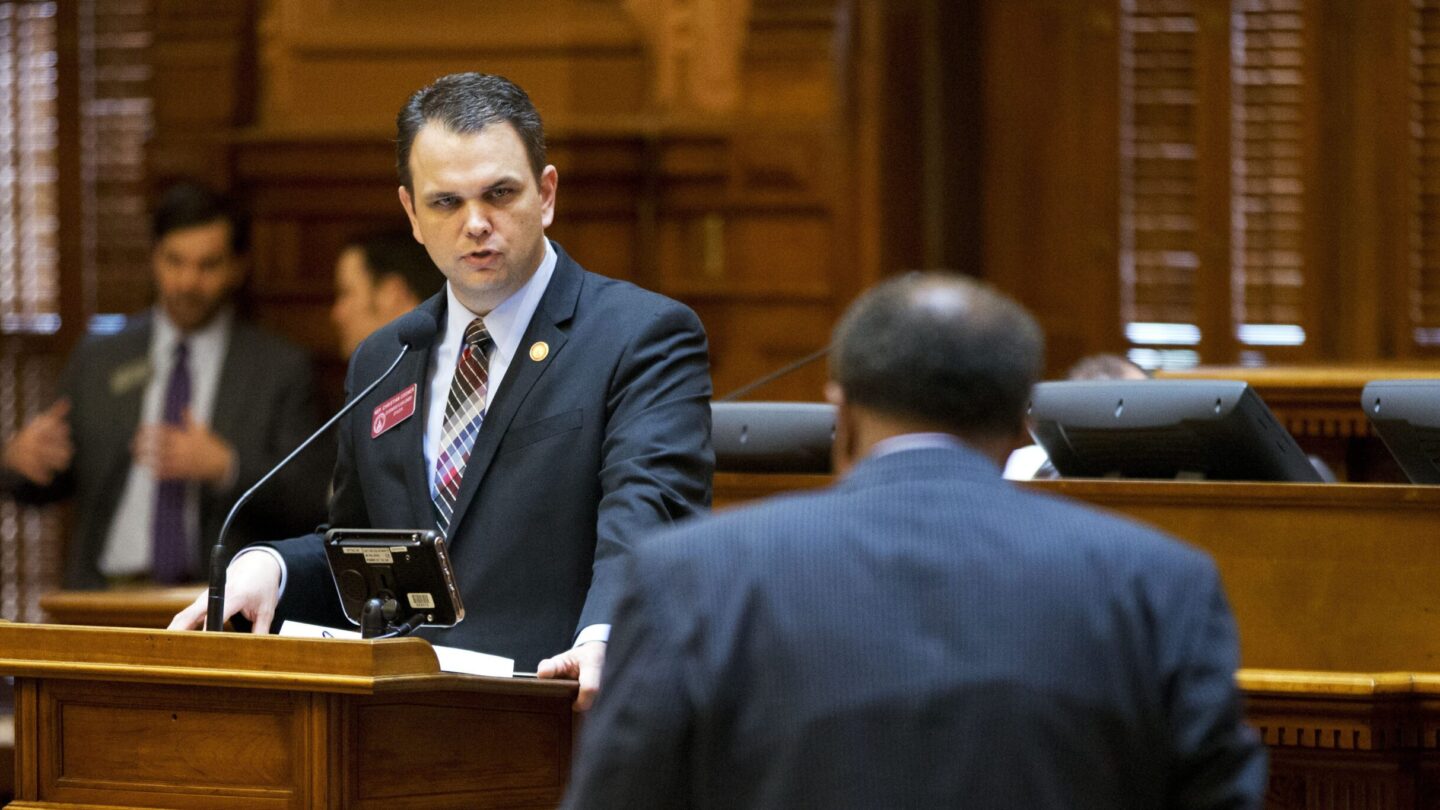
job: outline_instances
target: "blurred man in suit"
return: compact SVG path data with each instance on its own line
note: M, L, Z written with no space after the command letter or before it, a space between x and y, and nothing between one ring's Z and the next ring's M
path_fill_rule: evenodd
M116 334L89 338L74 351L60 385L60 398L5 442L3 460L6 488L25 501L39 503L75 496L74 530L67 545L64 582L70 588L93 588L143 578L167 585L197 580L226 513L235 499L317 426L308 356L298 348L236 317L233 299L245 276L246 226L226 200L207 188L187 183L169 188L154 211L152 265L157 304ZM304 530L323 518L325 453L316 451L303 458L239 516L231 538L240 541Z
M555 215L559 173L545 161L544 132L538 114L525 91L500 76L466 73L445 76L413 95L397 117L398 196L415 234L447 281L444 291L420 305L441 329L432 348L407 354L390 378L342 421L329 520L337 528L437 529L444 533L468 618L452 629L419 633L436 641L513 658L519 669L580 680L579 708L587 706L598 688L622 562L640 535L708 507L714 459L709 443L710 389L705 333L693 310L660 295L586 271L544 233ZM261 633L278 617L335 625L345 622L318 534L244 551L231 563L224 611L243 614ZM398 353L395 323L366 338L351 360L346 386L350 396L381 375ZM172 630L198 626L205 615L205 594L172 621Z
M838 406L834 461L844 477L829 490L797 495L685 524L636 548L615 625L604 690L587 720L568 800L569 808L724 807L1259 808L1266 768L1258 736L1244 724L1234 676L1238 655L1234 625L1215 568L1206 555L1141 526L1059 499L1019 489L1001 479L997 465L1019 438L1027 394L1041 369L1042 338L1036 324L1018 305L980 284L957 276L914 274L884 283L853 306L836 330L828 396Z
M343 354L348 358L364 339L377 329L414 308L440 290L445 280L421 245L406 231L384 231L363 236L347 244L338 258L335 271L336 298L331 310L331 319L336 329Z

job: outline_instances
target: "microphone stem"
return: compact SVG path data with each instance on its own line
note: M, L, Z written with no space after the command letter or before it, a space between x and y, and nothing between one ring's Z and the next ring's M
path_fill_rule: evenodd
M831 347L827 345L785 366L733 391L718 399L719 402L726 402L735 400L756 389L768 383L786 375L826 355L831 351Z
M225 541L232 523L239 509L251 499L258 490L303 451L347 414L392 373L411 348L403 344L401 350L387 369L377 378L351 400L238 498L228 513L211 553L209 585L205 631L217 632L222 630L224 622L224 596L229 561Z

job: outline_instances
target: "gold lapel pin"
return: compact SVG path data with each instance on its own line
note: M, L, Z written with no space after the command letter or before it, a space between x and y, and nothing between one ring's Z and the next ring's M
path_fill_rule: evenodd
M537 362L543 361L548 355L549 347L547 343L543 341L538 341L531 346L529 350L529 356L532 361Z

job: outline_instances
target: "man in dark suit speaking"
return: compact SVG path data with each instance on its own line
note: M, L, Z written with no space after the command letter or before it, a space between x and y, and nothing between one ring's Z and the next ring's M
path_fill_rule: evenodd
M855 304L836 330L829 397L838 405L835 461L844 476L837 486L695 521L640 545L617 613L604 690L585 725L568 807L694 807L1239 808L1260 806L1266 762L1256 735L1243 724L1234 675L1238 659L1235 629L1215 568L1205 555L1146 528L1004 482L997 466L1019 438L1028 392L1041 368L1041 332L1022 308L981 284L956 276L916 274L887 282Z
M96 588L144 577L163 584L195 581L206 568L206 556L233 501L318 426L309 357L298 348L245 322L235 314L234 294L245 278L247 227L230 203L206 187L184 182L166 190L153 213L151 262L157 301L155 308L129 320L120 333L87 338L72 354L60 385L61 397L4 443L2 485L22 500L41 503L74 496L74 530L66 548L64 584L72 588ZM232 537L242 542L309 530L324 515L324 455L315 451L292 467L239 518Z
M442 330L431 350L409 354L390 378L341 422L330 519L334 527L437 528L445 532L468 617L454 629L421 634L444 643L514 658L519 669L580 678L582 708L598 686L621 563L636 536L708 505L713 458L709 443L709 376L705 335L693 311L662 296L586 272L544 234L555 214L558 174L547 164L540 118L523 90L496 75L458 74L442 78L413 95L397 117L399 196L415 235L447 279L446 289L422 304ZM344 622L318 534L240 553L230 567L225 612L241 612L263 632L276 615L329 624ZM399 349L393 322L363 342L351 360L346 389L352 394L380 376ZM204 597L175 617L172 628L197 627L205 611Z

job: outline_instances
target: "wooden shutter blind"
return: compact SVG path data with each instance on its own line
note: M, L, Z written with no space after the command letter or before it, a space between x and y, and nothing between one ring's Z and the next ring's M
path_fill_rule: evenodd
M59 328L58 213L57 101L58 33L55 3L0 3L0 114L0 328L6 333L53 333Z
M80 211L82 302L87 315L135 312L148 304L150 286L145 147L153 127L151 90L151 51L154 21L151 0L81 0L79 23L80 164L82 199ZM118 326L120 320L112 315L92 324L102 332Z
M0 430L9 435L51 401L64 357L61 351L97 311L130 311L143 305L148 297L145 145L151 128L148 57L153 19L150 0L76 0L66 3L0 1L0 180L0 407ZM39 595L60 584L63 528L55 510L24 507L6 498L0 501L0 618L40 620ZM67 52L60 42L75 43Z
M0 356L0 427L8 435L47 401L58 364L53 358L29 353L25 336L52 334L60 328L59 195L60 174L57 77L59 68L59 24L57 4L52 2L0 2L0 143L0 331L6 336ZM7 499L0 503L0 616L9 619L39 619L37 583L54 583L58 576L59 554L43 540L57 537L59 522L51 511L22 507Z
M1304 160L1305 140L1305 36L1302 0L1235 0L1232 22L1232 223L1231 244L1236 338L1250 350L1242 354L1241 361L1263 360L1265 356L1254 347L1302 346L1305 342Z
M1121 10L1120 45L1120 269L1121 315L1133 359L1148 367L1194 366L1201 337L1197 307L1197 281L1199 269L1197 201L1197 21L1192 0L1123 0Z
M1440 0L1412 0L1411 41L1412 82L1410 111L1411 131L1412 212L1409 271L1408 312L1413 342L1417 347L1440 347Z
M1259 363L1271 359L1295 359L1305 352L1307 317L1305 206L1308 94L1304 0L1122 0L1120 36L1120 257L1121 315L1132 358L1148 367L1181 367L1202 361Z

